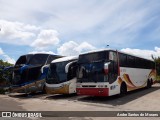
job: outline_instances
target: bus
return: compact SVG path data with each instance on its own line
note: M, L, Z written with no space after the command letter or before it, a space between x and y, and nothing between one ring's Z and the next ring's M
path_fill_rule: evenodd
M102 50L94 51L82 54L79 55L78 64L77 84L76 88L78 96L79 95L102 96L110 96L118 94L123 95L124 95L129 91L141 88L146 87L150 88L155 81L156 77L156 74L155 65L154 61L123 52L115 50L109 49L106 49Z
M52 61L49 67L49 70L46 79L45 87L46 91L46 93L51 94L69 94L76 93L76 81L77 81L76 77L77 65L77 61L78 57L74 56L69 56L71 57L65 57L57 59Z
M35 54L28 54L20 56L18 60L16 62L13 69L13 74L11 82L10 91L10 92L15 93L34 93L40 91L44 91L45 78L48 71L48 66L51 62L53 60L61 57L63 56L49 54L45 53L37 53Z

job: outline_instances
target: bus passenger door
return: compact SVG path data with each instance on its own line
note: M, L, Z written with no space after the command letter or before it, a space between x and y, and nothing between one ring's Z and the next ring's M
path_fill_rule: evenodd
M118 74L118 64L117 53L113 51L112 50L109 54L109 60L111 61L109 65L109 74L108 75L110 87L110 95L117 94L118 92L117 86L118 88L118 86L116 82L115 81L117 80Z
M77 80L76 76L78 65L77 67L77 62L72 62L74 63L71 63L68 69L67 80L71 81L70 82L69 91L69 93L76 93L76 82Z

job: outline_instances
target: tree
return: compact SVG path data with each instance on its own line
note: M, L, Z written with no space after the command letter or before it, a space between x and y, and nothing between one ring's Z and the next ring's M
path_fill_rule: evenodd
M157 75L160 76L160 57L159 57L155 59L156 67Z
M155 62L156 66L157 78L157 80L160 81L160 57L155 58L155 56L154 58L152 54L152 58Z
M9 85L10 81L12 76L13 64L7 63L9 62L5 62L2 60L0 60L0 86L4 86Z

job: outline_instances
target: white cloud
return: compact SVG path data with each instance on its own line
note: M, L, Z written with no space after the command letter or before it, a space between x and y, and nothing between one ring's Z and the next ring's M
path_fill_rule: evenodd
M4 54L3 50L2 49L1 47L0 49L0 55Z
M129 48L121 49L121 51L126 52L131 54L140 56L145 58L152 59L151 55L152 56L153 54L153 57L157 57L155 58L160 57L160 48L156 47L155 46L155 50L145 50L137 49L133 49Z
M3 59L3 60L8 62L12 64L15 64L15 60L14 59L10 57L6 54L3 52L2 48L0 48L0 56L5 59Z
M69 42L64 43L62 46L57 49L58 54L63 55L69 56L73 55L77 55L83 52L89 51L95 49L95 47L90 44L86 42L84 42L80 44L77 43L73 41L69 41Z
M79 52L74 49L79 46L78 45L78 44L73 41L69 41L69 42L62 44L61 47L60 46L57 50L58 54L63 55L69 56L73 55L77 55L78 53Z
M86 42L84 42L82 43L74 49L80 53L84 51L89 51L90 50L97 49L95 47L90 44Z
M34 47L39 50L42 50L51 46L56 45L59 43L58 32L54 30L42 30L38 35L37 39L30 45L33 47Z
M15 60L7 55L6 54L2 56L4 56L4 61L6 61L12 64L15 64Z
M13 44L18 45L25 45L30 46L36 49L37 50L43 50L49 48L50 46L57 45L59 43L58 32L56 30L48 29L44 29L37 26L32 25L28 24L26 24L19 22L8 21L4 20L0 20L0 42L5 43Z
M13 22L5 20L0 20L0 30L1 28L0 35L0 42L12 44L23 45L29 45L32 40L32 38L36 36L36 32L41 28L31 25L18 22Z

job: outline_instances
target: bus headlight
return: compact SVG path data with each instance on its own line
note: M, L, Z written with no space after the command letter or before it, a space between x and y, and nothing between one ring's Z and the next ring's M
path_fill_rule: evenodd
M98 85L98 88L103 88L107 87L107 85Z
M76 87L79 88L81 87L81 84L77 84Z

